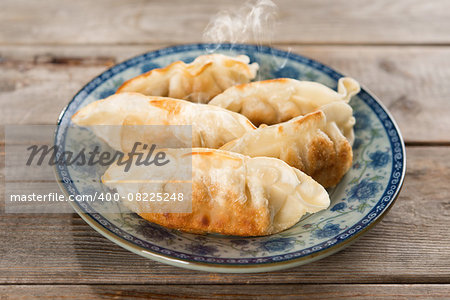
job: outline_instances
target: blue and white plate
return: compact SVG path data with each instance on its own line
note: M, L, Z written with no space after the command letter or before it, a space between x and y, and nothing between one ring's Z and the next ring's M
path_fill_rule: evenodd
M109 214L103 204L91 204L84 202L72 202L73 207L89 225L112 241L129 250L145 257L176 266L197 270L221 272L260 272L284 269L317 260L341 250L365 232L381 219L398 196L405 173L405 150L403 140L395 122L384 106L366 90L362 89L351 101L356 121L353 165L341 182L334 188L329 190L331 203L328 209L304 218L292 228L270 236L246 238L215 235L196 235L168 229L148 222L123 207L118 207L121 213ZM195 44L170 47L138 56L117 65L95 78L78 92L61 114L54 142L64 149L70 145L87 145L93 141L86 130L85 136L70 137L70 118L81 107L110 95L126 80L155 68L163 67L174 61L181 60L189 63L196 57L206 53L206 49L217 48L216 45ZM344 76L323 64L301 56L272 48L252 45L238 45L222 44L217 51L230 55L245 54L261 65L258 80L285 77L320 82L336 90L338 79ZM72 166L58 166L56 172L64 193L76 195L106 190L99 180L105 169L98 168L93 171L88 171Z

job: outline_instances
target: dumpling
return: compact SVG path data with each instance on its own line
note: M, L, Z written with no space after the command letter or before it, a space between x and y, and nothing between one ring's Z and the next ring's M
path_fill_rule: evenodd
M286 121L295 117L309 113L319 109L325 105L334 102L349 102L352 96L358 93L360 89L359 84L351 78L346 77L339 79L337 92L317 82L301 81L284 78L254 82L240 85L229 88L211 100L208 104L219 106L244 115L256 126L263 124L271 125Z
M320 110L324 112L327 120L327 122L334 122L344 136L349 141L350 145L353 145L354 139L354 132L353 128L355 124L356 120L353 116L353 111L352 107L348 104L343 102L339 102L335 101L320 107Z
M278 158L309 175L325 187L331 187L336 185L349 169L352 163L352 149L350 144L342 134L332 116L330 118L322 111L317 111L304 116L297 117L289 121L274 125L259 128L253 131L247 133L241 137L224 145L220 149L239 153L253 157L263 156L274 157ZM344 106L349 104L341 102L329 104L337 106Z
M219 107L202 104L193 103L182 100L144 95L136 93L120 93L99 101L94 102L82 108L72 116L72 121L76 124L82 126L90 126L93 132L115 149L126 152L130 151L133 144L138 141L149 145L161 142L160 146L171 147L164 143L166 131L172 130L172 126L161 126L154 130L149 126L140 125L192 125L192 138L189 136L184 138L189 140L185 147L199 147L218 148L228 142L241 136L247 132L255 129L252 123L244 116ZM119 125L117 126L92 126L94 125Z
M231 152L202 148L174 149L164 150L175 166L186 165L186 158L192 161L192 194L191 211L182 213L173 213L167 211L177 211L176 207L180 202L172 201L160 203L124 200L124 204L145 219L169 228L198 233L217 233L241 236L260 236L276 233L295 225L303 215L326 209L330 203L329 196L324 188L307 175L278 159L265 157L254 158ZM103 183L123 196L158 192L171 194L183 190L179 181L177 175L165 176L166 181L155 184L153 179L161 172L160 167L155 168L133 165L126 173L123 168L113 163L102 177Z
M219 54L198 56L192 63L186 64L181 61L177 61L162 69L155 69L131 79L127 81L118 89L117 93L126 92L138 92L146 95L172 97L198 103L207 103L214 97L233 85L247 83L254 78L259 67L257 63L248 64L250 60L248 56L242 55L235 57L231 57Z

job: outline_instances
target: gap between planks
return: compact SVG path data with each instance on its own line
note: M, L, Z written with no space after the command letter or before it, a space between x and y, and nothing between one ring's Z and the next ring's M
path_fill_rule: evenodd
M45 297L49 299L61 298L68 299L76 299L80 298L91 299L104 298L143 299L147 298L156 299L232 299L238 298L265 299L273 299L274 295L279 299L372 299L386 299L386 297L406 299L416 298L427 299L447 299L449 287L448 285L388 285L384 284L374 285L361 285L357 284L349 285L327 284L321 285L309 284L303 285L269 284L263 289L258 285L200 285L186 284L178 285L175 290L171 285L147 286L139 285L73 285L51 286L46 285L14 286L0 286L0 292L6 295L6 299L22 299L26 297Z
M171 286L185 286L189 285L204 286L265 286L277 286L281 285L288 286L314 286L335 285L339 284L341 286L376 286L380 285L393 286L437 286L448 286L450 292L450 280L447 282L436 281L436 282L431 281L423 282L412 282L408 281L407 283L389 282L390 281L382 282L384 281L376 282L358 282L344 283L338 282L334 283L330 282L322 283L303 283L291 282L271 284L260 282L251 283L243 282L230 283L226 282L213 282L191 283L193 284L170 282L164 283L164 285ZM17 286L40 286L47 287L56 286L161 286L161 283L154 283L150 282L146 283L107 283L109 282L101 283L88 283L70 282L64 283L60 282L52 283L20 283L0 283L0 287ZM272 273L270 272L264 272L260 273L254 273L256 274L267 275Z

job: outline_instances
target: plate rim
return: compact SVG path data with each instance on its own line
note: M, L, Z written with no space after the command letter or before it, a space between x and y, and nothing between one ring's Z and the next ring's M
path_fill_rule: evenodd
M391 123L399 139L402 158L402 169L396 189L390 200L380 213L370 220L368 224L347 238L330 246L300 257L292 258L277 262L251 263L239 264L206 262L182 259L156 252L131 242L107 229L88 213L82 210L77 204L70 202L75 211L93 228L109 240L134 253L156 261L187 269L227 273L249 273L273 271L294 267L318 260L333 254L347 247L375 226L387 213L394 204L399 195L403 185L406 172L406 154L404 141L398 126L391 114L384 105L375 95L361 84L361 91L365 93L379 105ZM194 43L171 46L143 53L123 61L111 67L92 79L79 90L62 110L58 118L54 139L56 145L60 125L64 118L70 106L88 86L97 80L102 80L102 76L106 73L114 72L113 70L134 62L144 61L146 55L155 55L159 58L159 53L165 54L193 50L201 50L211 46L215 47L217 44ZM310 66L326 70L327 75L335 79L345 76L335 69L303 55L288 52L269 46L246 44L219 44L222 48L238 50L240 49L247 50L253 49L257 50L274 51L306 60ZM69 193L59 171L55 165L54 170L59 187L67 197ZM394 170L393 169L385 189L381 197L387 192ZM361 217L351 228L370 214L371 210L365 215ZM389 143L393 144L392 137L387 133ZM379 120L379 114L373 112ZM342 233L330 238L335 238ZM387 130L384 125L382 129ZM380 198L375 206L380 202ZM370 107L372 111L375 109Z

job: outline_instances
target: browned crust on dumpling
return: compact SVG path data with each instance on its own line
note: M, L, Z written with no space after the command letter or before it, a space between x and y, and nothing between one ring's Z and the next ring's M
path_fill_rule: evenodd
M126 81L116 90L116 94L128 91L140 92L131 88L134 83L139 82L146 79L155 73L159 73L163 74L171 72L173 70L180 72L187 78L192 80L205 72L214 65L214 61L206 61L201 65L196 65L195 62L187 64L182 61L176 61L163 68L154 69L140 75L134 77ZM191 88L190 94L202 92L207 86L211 94L209 100L230 86L220 86L220 81L216 82L213 77L208 77L206 78L196 78L200 81L195 82ZM246 72L241 74L238 82L244 78L243 82L248 82L247 77L253 78L251 69L247 64L232 57L227 57L223 61L223 66L230 69L237 65L242 66L243 67L242 72ZM182 95L170 94L167 89L166 93L155 95L156 96L168 96L192 101L196 99L190 99L190 95ZM203 59L213 59L213 55L203 55ZM169 85L165 88L169 89ZM183 91L184 94L187 91Z
M335 145L325 137L318 136L309 144L308 155L308 162L311 167L309 169L307 173L325 187L332 187L339 183L339 182L351 166L352 162L352 150L350 144L346 140Z
M177 101L169 101L172 99L165 98L167 99L149 100L149 104L151 105L167 111L174 115L176 115L180 113L181 109L180 103Z
M274 79L271 79L259 81L252 82L235 85L234 89L235 88L241 90L245 88L250 86L262 84L267 83L283 83L291 81L293 79L287 78L278 78Z
M213 62L206 63L196 70L192 68L189 64L187 64L182 61L176 61L163 68L159 68L151 70L147 72L132 78L126 81L117 89L116 94L123 92L134 82L149 77L154 73L164 73L169 72L171 68L175 68L177 65L184 66L180 71L184 72L188 72L188 76L194 77L200 74L213 65ZM189 74L188 70L192 70L195 71ZM195 93L195 88L194 91Z
M227 194L223 200L226 205L222 205L210 199L216 196L218 188L205 182L193 182L192 189L192 213L139 213L140 216L147 220L169 228L196 233L219 233L227 235L246 236L258 236L268 234L270 223L270 213L267 206L255 207L251 205L251 201L236 201L239 195L231 193Z
M291 147L289 148L288 148L281 154L280 159L284 161L291 166L296 168L304 172L307 168L303 162L299 154Z
M353 157L352 149L350 143L343 137L339 140L333 142L324 132L319 131L310 142L307 146L307 152L305 161L301 160L300 156L292 151L292 153L287 152L282 159L290 165L306 173L325 187L332 187L339 183L339 182L351 166ZM300 125L307 122L311 122L311 119L321 120L323 112L317 111L295 121L296 125Z
M134 80L148 77L154 72L159 72L164 73L171 69L172 68L177 65L181 65L185 66L186 64L182 61L176 61L166 66L166 67L154 69L142 74L132 78L126 81L117 89L116 94L119 93L123 92Z
M259 236L268 234L271 224L271 217L268 205L261 205L257 207L254 202L249 200L250 196L249 191L245 191L247 199L243 200L238 200L242 195L233 192L223 193L223 185L219 185L212 183L209 177L203 177L192 181L192 213L139 213L140 216L147 220L169 228L196 233L219 233L227 235L246 236ZM238 165L242 164L242 159L223 152L204 151L200 152L195 151L182 155L205 156L217 156L216 160L226 159Z
M276 125L276 136L281 139L288 136L295 139L295 135L309 134L310 136L305 143L300 145L290 144L286 144L282 147L280 152L274 156L281 159L291 166L296 168L306 173L325 187L331 187L336 185L350 168L352 163L353 155L351 146L347 139L341 134L332 140L324 125L319 123L323 122L326 115L321 111L316 111L298 119L281 124ZM220 149L234 151L246 155L255 156L253 148L245 148L250 144L238 139L227 143ZM257 139L253 136L249 141L254 143ZM258 156L263 154L258 151ZM275 137L274 143L276 143Z

